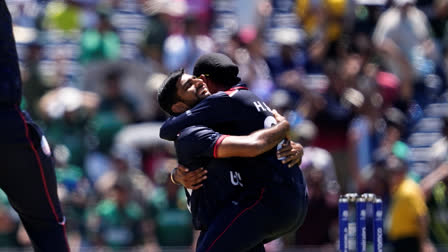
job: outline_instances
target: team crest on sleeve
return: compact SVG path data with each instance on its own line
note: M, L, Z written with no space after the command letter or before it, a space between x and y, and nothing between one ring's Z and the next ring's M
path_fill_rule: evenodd
M191 116L192 114L191 110L188 110L185 112L187 116Z
M41 148L43 152L46 156L50 156L51 154L51 150L49 145L45 137L46 136L42 136L41 141Z

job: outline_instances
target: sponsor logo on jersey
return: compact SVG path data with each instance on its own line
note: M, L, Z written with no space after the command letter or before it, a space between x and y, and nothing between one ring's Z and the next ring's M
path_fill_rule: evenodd
M242 179L240 174L238 172L234 171L230 171L230 177L231 183L235 186L239 186L243 187L243 184L241 182Z

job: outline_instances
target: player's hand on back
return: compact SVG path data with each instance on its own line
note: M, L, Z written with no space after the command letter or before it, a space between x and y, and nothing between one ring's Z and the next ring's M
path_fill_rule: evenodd
M303 147L301 144L288 140L282 144L282 148L277 151L277 156L280 160L280 158L284 158L282 161L283 164L288 164L288 167L292 167L296 164L300 165L303 155Z
M272 113L278 124L279 123L287 121L286 118L278 113L277 110L273 109L275 110L272 110Z
M176 167L173 175L175 182L176 182L184 186L185 188L195 190L200 188L204 185L201 182L207 178L206 174L208 172L202 168L197 169L193 171L191 171L187 168L179 164L177 168Z

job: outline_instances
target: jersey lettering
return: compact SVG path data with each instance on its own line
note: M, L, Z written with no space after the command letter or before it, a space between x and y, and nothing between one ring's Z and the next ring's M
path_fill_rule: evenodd
M264 102L263 103L264 105L267 110L272 113L272 111L268 105Z
M243 187L243 184L241 182L241 176L238 172L230 171L230 175L231 183L235 186L239 186Z
M266 110L262 103L258 101L252 103L255 105L255 106L258 112L262 111L266 111Z

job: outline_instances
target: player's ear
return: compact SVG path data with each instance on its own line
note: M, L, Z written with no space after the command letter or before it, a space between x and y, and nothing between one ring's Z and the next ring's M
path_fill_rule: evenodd
M185 104L185 103L181 102L178 102L174 104L171 107L171 109L174 113L179 114L184 112L188 110L189 108L190 107Z

